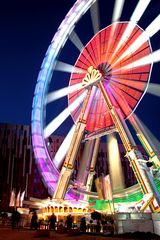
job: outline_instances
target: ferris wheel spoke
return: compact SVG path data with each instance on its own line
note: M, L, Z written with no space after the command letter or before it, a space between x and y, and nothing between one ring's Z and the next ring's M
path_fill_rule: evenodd
M86 51L87 53L87 57L83 54L81 54L81 59L79 59L79 62L75 65L78 67L83 67L84 70L85 68L87 72L88 67L92 65L96 65L96 63L95 63L93 58L91 58L93 57L88 55L90 54ZM85 50L88 50L86 49L88 48L84 49Z
M123 0L116 0L115 3L113 13L112 19L112 23L113 23L119 20L120 19L124 4L125 1Z
M87 72L83 69L81 68L79 68L74 66L60 61L56 61L56 63L55 70L64 72L73 73L83 74Z
M106 59L108 55L108 62L112 63L111 62L111 59L114 52L114 50L117 44L117 40L119 35L121 35L124 30L125 26L126 25L121 24L120 26L119 24L115 22L116 23L113 23L111 27L111 32L109 33L109 37L107 38L109 38L106 50ZM112 28L114 28L114 35L112 32L113 30ZM116 37L113 36L115 35ZM117 26L118 24L118 28ZM112 37L111 36L112 33Z
M120 90L123 95L126 99L129 104L132 108L135 107L135 106L137 102L137 95L135 98L134 94L138 95L137 94L137 92L132 90L133 89L126 89L126 86L125 88L121 86L116 84L112 83L111 82L111 87L112 85L113 84L113 86L115 86L117 90Z
M134 28L136 23L138 22L148 6L151 0L145 0L147 1L141 0L140 0L137 5L130 19L130 21L125 30L121 38L116 47L112 56L110 60L112 61L113 58L124 42L125 41L129 38Z
M47 104L59 99L63 97L76 91L80 90L84 88L81 83L79 83L72 85L55 91L54 91L50 93L46 96L46 102Z
M58 170L62 164L62 163L67 152L69 148L73 135L73 134L75 130L76 125L74 124L71 128L67 135L63 141L60 147L56 153L56 154L53 160L54 163L57 168Z
M101 93L100 95L97 108L97 117L98 115L97 119L97 123L96 123L98 127L101 127L103 119L101 112L100 114L100 109L102 109L103 101L103 97Z
M82 67L86 69L87 72L88 67L92 66L94 64L91 63L87 60L84 62L80 60L78 64L77 63L77 67L79 67L84 66ZM79 76L78 77L79 79ZM74 78L73 79L74 81ZM76 79L76 78L75 77L75 79Z
M76 94L80 95L81 92L82 94L82 90L78 90L76 93L72 93L72 95L70 95L69 100L73 99L78 95Z
M118 83L128 87L134 88L132 89L143 91L146 85L146 82L142 81L128 79L126 78L127 79L122 78L116 79L112 78L112 82L115 82L115 84Z
M80 114L82 106L83 106L83 102L81 103L80 104L74 112L73 114L73 118L76 119L76 122Z
M150 130L144 123L142 120L143 119L140 119L134 112L133 115L135 115L138 120L138 122L139 120L143 128L144 134L149 136L149 140L150 138L152 140L152 144L155 146L158 151L159 155L160 154L159 145L160 147L160 142Z
M92 25L94 33L95 34L99 31L100 27L100 23L99 10L98 1L94 1L96 2L90 7L90 11L92 23Z
M108 54L109 50L111 43L113 40L114 33L117 25L116 22L119 21L119 20L121 16L124 4L124 0L116 0L115 3L113 13L112 19L112 23L114 23L111 28L110 37L109 35L109 40L106 52L107 52ZM111 57L112 59L112 54Z
M124 43L123 46L119 49L118 54L119 55L120 55L125 51L126 45L126 44L130 45L130 43L134 40L132 39L136 37L136 35L139 35L139 29L137 28L134 32L133 30L131 34L130 37L125 41L125 45ZM115 49L113 54L115 57L114 53L115 55ZM133 28L134 30L135 25L134 24ZM112 59L109 60L112 62ZM126 26L128 27L128 26L130 23Z
M113 73L117 73L113 75L116 77L119 77L120 78L124 76L128 77L127 78L131 76L131 80L135 80L133 77L137 75L141 74L145 75L143 74L149 74L149 73L148 69L144 70L143 73L140 69L136 70L138 69L133 69L132 72L126 71L121 71L120 67L119 69L117 69L111 72Z
M99 45L98 41L97 44L95 40L94 42L94 46L92 42L90 42L87 46L85 50L86 51L88 56L90 57L90 63L91 61L93 66L97 66L98 62L99 54L99 52L97 52L97 51L96 45L100 46ZM90 54L91 51L93 54ZM99 51L99 48L98 50Z
M128 115L127 109L128 110L124 102L121 98L120 95L122 96L122 93L120 89L116 90L118 89L114 87L116 86L113 86L113 84L111 84L110 87L112 94L113 97L115 101L117 106L120 106L118 107L121 111L121 112L123 115L124 116L126 115L126 111Z
M148 37L151 37L160 30L160 13L151 23L141 35L127 48L124 52L112 65L112 67L115 67L119 61L120 61L127 56L131 54L141 47L147 40L148 42Z
M150 83L149 85L146 93L152 94L152 95L160 97L160 84Z
M73 44L77 47L77 49L81 52L84 47L84 46L80 39L75 31L76 30L73 30L70 36L69 37L69 38Z
M155 63L160 61L160 50L155 50L157 51L153 52L150 54L129 64L121 67L121 70L133 69L134 68L147 65L150 64Z
M90 12L92 24L94 35L99 32L100 28L100 24L99 9L98 1L95 1L93 5L90 8ZM99 34L95 36L94 47L93 45L92 47L92 43L88 45L91 45L91 46L94 50L95 59L94 62L96 62L96 65L99 61L100 63L100 56L101 58L100 49L100 38Z
M94 123L94 127L95 129L98 125L99 121L99 116L98 118L99 113L98 115L100 108L100 100L101 102L100 95L101 97L100 91L97 91L96 94L96 106L94 115L98 116L97 117L95 122Z
M58 128L69 116L71 112L75 110L84 99L86 95L86 91L84 91L81 95L77 97L77 99L73 102L65 109L54 119L44 128L44 138L46 138L50 136L54 131L58 129Z
M139 91L139 90L129 86L125 85L121 83L115 82L117 83L112 82L111 84L112 84L118 89L119 89L123 92L124 92L129 95L135 100L137 101L141 95L142 93L142 91Z
M122 61L121 62L121 67L123 67L123 65L126 65L126 62L133 62L133 59L137 58L138 60L139 55L141 58L141 53L143 53L143 51L150 53L150 51L149 46L145 46L144 48L140 49L140 50L135 52L135 53L131 55L127 58Z
M92 132L95 127L96 121L94 117L93 117L96 113L97 105L97 101L93 100L95 101L92 101L91 109L91 113L88 118L87 124L89 124L90 129Z
M130 115L130 109L128 109L128 106L129 105L131 108L132 109L136 106L137 102L137 99L140 99L142 97L144 89L144 86L143 89L139 89L125 85L121 84L117 85L117 82L115 85L113 81L110 85L112 87L112 91L114 88L114 93L115 91L118 96L118 100L121 105L123 110L124 110L126 116ZM129 104L127 106L127 101L128 103Z

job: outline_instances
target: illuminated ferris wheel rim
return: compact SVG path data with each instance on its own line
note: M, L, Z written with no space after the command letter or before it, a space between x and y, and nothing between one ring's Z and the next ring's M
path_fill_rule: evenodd
M44 58L38 77L33 100L32 109L31 125L32 131L32 140L35 156L36 161L41 172L44 183L48 189L50 194L53 195L56 185L59 174L59 172L50 158L45 141L43 131L44 121L43 117L44 113L44 102L48 84L49 85L56 62L56 59L61 49L65 43L69 35L75 27L75 23L79 20L96 0L78 0L73 6L68 13L65 18L60 25L56 33L53 38ZM68 195L67 193L67 199L73 199L72 194Z
M43 130L43 122L44 100L46 93L48 85L49 85L56 62L56 58L58 55L60 50L63 46L67 40L67 36L71 33L74 28L75 24L79 19L90 7L96 0L78 0L73 6L69 12L60 26L51 43L48 49L45 57L42 64L40 72L38 76L33 102L32 117L32 139L36 160L39 166L44 182L48 188L51 195L53 194L56 184L58 178L59 172L52 162L49 155L44 137Z

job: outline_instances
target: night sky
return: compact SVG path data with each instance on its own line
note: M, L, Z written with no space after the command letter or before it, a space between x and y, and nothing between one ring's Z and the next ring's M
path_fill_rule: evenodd
M16 1L1 1L0 6L0 92L0 122L16 124L25 124L29 125L31 121L31 117L32 101L38 73L46 51L58 27L69 10L75 1L74 0L70 0L24 1L14 0ZM147 93L141 102L136 112L140 118L151 130L160 139L160 117L159 113L160 99ZM84 44L85 45L93 35L93 30L91 30L91 22L88 12L76 27L76 32ZM151 2L139 23L139 24L144 30L148 25L160 12L160 0L151 0ZM100 0L101 25L102 28L110 24L113 10L113 5L114 1ZM73 64L78 56L78 52L73 45L67 43L62 52L59 58L62 61ZM121 19L120 20L125 21L129 19L138 1L131 0L127 0L124 6ZM156 63L153 68L151 79L152 83L160 83L160 63ZM153 50L160 48L160 30L156 35L152 37L151 42ZM61 83L64 79L67 86L69 75L61 73ZM59 77L57 72L53 78ZM61 101L59 106L63 107L63 102ZM59 89L59 83L54 87ZM55 114L57 114L55 109Z

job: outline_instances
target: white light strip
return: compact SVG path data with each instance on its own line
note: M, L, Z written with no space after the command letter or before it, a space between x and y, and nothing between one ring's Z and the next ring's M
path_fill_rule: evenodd
M110 61L112 61L112 60L116 53L124 42L127 41L133 30L135 26L135 24L131 22L130 21L126 28L120 40L117 45L117 46L114 51L111 57Z
M81 83L77 83L79 84L74 84L74 85L63 88L55 91L48 94L46 98L46 102L47 104L54 101L59 99L69 94L75 92L73 91L77 91L83 88Z
M53 161L57 169L58 168L59 170L59 166L60 167L67 152L70 146L71 141L76 127L76 125L73 125L69 132L62 143L55 156Z
M117 25L117 20L118 22L121 16L122 10L123 10L124 0L116 0L114 7L114 9L112 19L112 23L113 23L111 27L110 35L108 39L108 45L106 51L106 55L107 55L109 51L110 53L110 47L113 40L114 33ZM113 51L112 55L115 53ZM110 59L112 59L112 56L111 57Z
M119 20L120 19L124 4L124 0L116 0L114 7L114 9L112 19L112 23Z
M117 60L112 66L112 67L114 66L121 60L128 55L133 54L144 42L148 41L148 34L147 36L145 32L143 32L131 46L130 44L130 46Z
M149 37L151 37L157 32L160 30L160 15L158 15L146 29L130 46L117 60L112 66L112 67L116 65L117 63L118 62L128 55L132 54L133 53L139 48L143 45L144 42L148 41Z
M152 94L152 95L160 97L160 84L158 84L150 83L147 90L147 93Z
M74 66L60 61L56 61L56 63L55 70L64 72L75 73L83 74L87 72L86 71L80 68L76 67L74 67Z
M131 17L130 21L135 22L135 23L139 21L144 12L149 4L151 0L139 0L139 1Z
M157 152L158 150L158 153L160 153L159 146L160 146L160 142L153 134L150 130L144 123L145 122L141 122L143 121L136 115L137 118L141 125L142 125L144 133L144 136L147 136L147 139L149 136L149 140L153 143L152 144L154 147Z
M146 33L150 36L148 37L151 37L160 30L160 13L152 22L146 29L146 31L145 29Z
M146 56L140 59L138 59L138 60L123 67L121 67L121 70L132 69L137 67L142 66L153 63L160 61L160 50L158 50L154 52L149 55Z
M128 39L132 32L135 26L140 19L150 2L152 0L140 0L137 5L130 19L130 21L123 34L111 58L111 60L112 60L116 53L124 42L125 41Z
M129 80L126 81L126 79L120 79L120 80L117 78L113 78L112 76L112 81L113 85L115 83L119 83L129 87L134 88L140 90L144 88L147 84L146 82L142 81L137 81L131 80L127 81Z
M81 95L77 97L75 101L71 104L70 104L68 108L64 109L60 114L47 125L44 130L44 138L46 138L50 136L56 129L58 129L59 126L67 119L70 114L70 112L74 111L84 99L86 95L86 91L84 91Z
M77 47L77 49L81 52L84 47L84 46L77 34L74 30L73 30L70 36L69 37L69 38L73 44Z
M91 16L92 24L94 32L95 35L99 30L100 28L99 25L100 27L99 19L100 21L99 14L98 1L96 1L90 8L90 12Z

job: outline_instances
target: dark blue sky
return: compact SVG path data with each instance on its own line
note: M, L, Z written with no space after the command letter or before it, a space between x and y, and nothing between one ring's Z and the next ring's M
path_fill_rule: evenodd
M52 0L42 1L34 0L16 1L1 1L0 6L0 122L20 124L30 124L32 103L33 95L38 73L46 51L59 25L75 1L73 0ZM137 110L137 114L149 128L153 129L154 134L158 136L160 135L160 118L159 113L160 99L148 94L143 99ZM151 3L139 23L142 28L146 28L151 21L160 13L160 0L151 0ZM90 39L92 32L87 30L92 25L88 15L85 15L76 30L83 43L86 44ZM101 28L102 28L110 24L113 8L113 0L110 1L109 6L106 0L99 0L103 3L100 8L102 18L101 19ZM70 45L68 45L69 49L64 48L60 59L68 63L72 63L76 58L77 50L72 47L73 51L70 49ZM123 10L121 20L128 20L132 13L138 1L127 0ZM151 77L151 82L160 83L160 63L154 65ZM160 33L157 33L151 40L153 50L160 48ZM63 73L61 77L67 77ZM71 54L74 56L72 60Z
M14 1L1 1L0 6L0 80L0 122L30 124L32 99L38 73L46 51L51 41L51 40L63 18L71 7L74 1L67 1L67 5L65 0L52 1L48 0L46 2L34 0L35 1L20 1L16 0Z

